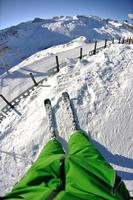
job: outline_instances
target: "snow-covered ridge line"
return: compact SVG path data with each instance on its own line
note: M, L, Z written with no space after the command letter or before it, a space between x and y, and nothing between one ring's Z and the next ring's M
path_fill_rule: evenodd
M9 104L5 105L2 109L0 106L2 112L0 114L0 124L4 118L5 119L8 114L11 110L12 109L10 105L14 106L14 108L19 104L22 98L26 98L36 87L36 85L33 85L27 88L25 88L25 90L17 96L14 97L16 98L10 99L10 100ZM89 55L90 56L94 55L102 50L107 47L107 46L111 44L110 40L107 45L107 40L105 40L105 43L101 46L97 48L98 44L97 41L93 44L94 46L93 50L91 50L85 54L81 53L82 51L83 52L83 48L84 47L80 47L80 50L82 49L79 56L75 58L75 57L72 59L81 59L85 56ZM58 72L59 72L59 67L61 68L66 65L66 61L65 63L64 61L60 63L58 67L58 63L57 61L56 66L53 67L46 72L47 76L52 75L53 75ZM43 80L46 80L46 75L45 78L42 79L37 82L37 84L42 83ZM7 79L9 74L8 75L7 73L6 77ZM2 104L1 100L3 101L3 99L1 99L0 100L2 106ZM10 73L13 69L12 69L10 71L9 69L9 73ZM0 77L2 80L3 78L3 76ZM56 57L58 58L57 55ZM4 77L5 79L5 74ZM113 40L112 42L114 42ZM33 71L33 68L32 69ZM6 99L6 96L5 97Z
M68 16L55 17L52 19L41 19L37 18L32 21L26 22L0 31L0 44L4 44L0 48L0 74L4 73L4 67L10 68L16 65L35 53L41 50L46 49L55 45L64 44L69 42L74 39L82 36L86 37L89 42L93 42L96 40L100 41L105 39L111 40L113 37L118 40L120 38L124 37L124 36L128 37L133 36L133 28L127 23L121 23L117 21L109 19L101 19L100 17L92 16L85 16L80 15L72 17Z

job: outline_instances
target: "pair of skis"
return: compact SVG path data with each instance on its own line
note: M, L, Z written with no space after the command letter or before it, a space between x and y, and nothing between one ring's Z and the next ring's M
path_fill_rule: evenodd
M67 92L63 92L62 95L63 106L64 110L68 117L69 121L72 131L73 131L77 130L77 126L74 114L74 111L73 106L68 93ZM44 104L48 120L48 125L49 131L51 135L51 137L56 137L55 122L55 118L54 111L52 107L50 99L46 99L44 102Z

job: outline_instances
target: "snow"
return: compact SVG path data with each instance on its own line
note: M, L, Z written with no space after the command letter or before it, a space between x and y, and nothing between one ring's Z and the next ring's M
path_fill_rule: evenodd
M64 57L69 58L67 59L79 57L80 48L82 47L83 49L83 54L87 54L89 51L94 49L94 43L87 43L85 37L81 37L76 39L75 39L70 42L66 44L60 45L53 47L47 49L36 53L19 64L9 70L9 74L5 73L0 76L0 93L4 95L9 101L11 101L23 92L33 85L33 83L29 75L30 71L34 74L36 81L38 81L42 80L42 78L46 77L48 73L46 72L56 66L56 62L55 57L57 54L59 58L59 64L64 64L65 60ZM1 109L5 106L5 102L1 99L0 100L0 109ZM105 46L104 45L105 41L102 41L98 43L97 47ZM109 40L108 43L109 45Z
M123 25L121 23L114 21L109 21L109 23L116 27L121 27Z
M28 57L41 50L46 49L55 45L64 44L69 42L73 39L83 36L86 37L89 42L91 41L108 39L110 40L113 38L118 39L126 35L133 36L133 30L129 28L128 23L126 27L122 24L113 20L106 19L102 19L98 17L94 16L86 16L79 15L75 16L67 16L55 17L52 19L42 19L36 18L32 21L26 22L0 31L0 74L2 74L5 70L4 66L6 65L9 69L14 66L18 64L28 58Z
M61 96L62 92L68 91L74 105L80 128L86 132L91 137L93 142L104 156L117 171L124 181L131 194L133 194L132 187L133 189L133 137L132 133L133 127L132 119L133 121L133 69L133 63L132 59L133 55L133 45L121 44L114 44L105 49L94 56L87 56L80 60L74 58L72 52L79 52L80 44L87 48L89 47L84 38L81 38L73 42L65 45L58 46L48 50L41 51L26 60L13 68L11 70L13 78L3 75L0 79L5 84L2 88L6 88L6 83L8 86L6 95L10 96L8 89L9 85L8 84L9 80L14 89L19 93L21 91L22 83L26 85L26 80L15 75L22 70L24 73L24 69L31 65L36 72L42 66L47 69L46 61L50 65L53 54L60 53L60 57L66 61L65 65L62 65L60 72L53 76L47 77L47 81L38 86L35 91L30 94L26 99L22 99L19 105L11 112L7 116L0 125L0 163L1 161L0 170L1 184L0 191L1 195L8 191L10 191L13 186L24 174L31 165L36 159L44 145L49 139L47 120L44 105L44 99L50 98L55 111L59 139L63 144L64 148L68 149L65 141L64 140L68 141L71 130L71 128L65 119ZM17 83L17 88L15 88Z
M83 54L88 54L90 50L94 50L94 41L98 39L98 47L103 46L105 37L109 40L114 37L115 41L121 37L133 37L133 32L132 28L128 23L124 24L110 19L102 19L96 16L84 16L80 15L76 16L62 16L51 19L42 19L36 18L32 21L20 24L0 31L0 92L10 101L32 86L33 82L29 76L30 71L34 74L36 80L39 81L46 76L47 79L36 88L26 99L22 99L19 105L4 119L0 125L0 196L6 192L10 191L15 183L20 180L27 170L36 159L44 145L49 140L48 125L44 105L44 99L50 98L55 111L57 128L58 128L58 137L67 151L67 144L66 142L69 138L71 131L71 124L65 115L61 97L62 92L68 91L74 105L80 128L86 132L91 137L92 141L97 147L108 161L117 171L124 181L131 194L133 195L133 137L132 133L133 125L133 104L132 100L133 96L133 63L132 59L133 55L133 45L125 45L116 44L109 46L101 52L94 56L90 57L88 55L81 60L77 59L81 46L83 49ZM58 55L61 71L54 75L48 76L49 72L56 64L55 56ZM3 66L10 68L8 74L4 73ZM5 104L0 98L0 100L0 110Z

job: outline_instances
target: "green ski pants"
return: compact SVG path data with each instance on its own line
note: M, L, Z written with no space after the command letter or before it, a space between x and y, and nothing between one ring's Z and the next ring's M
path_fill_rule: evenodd
M123 197L122 199L119 193L116 197L110 196L110 189L113 187L116 175L115 171L113 169L105 160L99 152L92 144L85 134L81 131L77 131L71 135L68 144L68 152L69 153L65 154L61 145L58 140L54 139L50 140L44 147L35 163L34 163L26 174L19 183L18 182L10 193L6 194L5 199L9 199L16 200L14 199L37 200L49 200L53 199L58 200L66 200L71 198L71 200L92 200L96 200L101 199L116 200L126 200L127 198ZM64 160L64 165L63 167L64 171L61 171L61 160ZM128 193L124 186L121 187L122 191L124 187L124 190L127 197ZM65 186L62 186L61 182L64 177Z

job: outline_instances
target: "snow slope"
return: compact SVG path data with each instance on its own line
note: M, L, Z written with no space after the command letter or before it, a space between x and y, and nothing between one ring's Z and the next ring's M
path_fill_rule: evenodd
M58 74L50 77L33 92L31 94L26 100L22 99L20 105L16 107L0 125L1 126L0 139L0 190L1 194L11 190L12 186L19 180L31 165L36 158L46 142L48 141L49 137L47 129L47 122L46 115L43 103L45 98L49 98L52 100L52 104L55 110L56 120L58 131L58 137L66 150L67 148L67 142L71 128L65 118L65 114L62 107L61 92L68 91L73 102L80 127L91 137L94 143L104 156L117 171L124 181L131 194L133 194L133 134L132 136L133 124L132 122L133 118L133 64L133 45L122 45L114 44L104 50L95 56L86 56L83 60L68 59L66 64ZM44 86L49 85L49 87Z
M78 16L70 17L55 17L52 19L41 19L37 18L32 21L26 22L0 31L0 75L5 71L4 67L10 68L14 66L24 60L30 56L34 53L52 46L69 42L73 39L78 38L76 37L84 36L90 41L107 39L111 39L113 37L117 39L126 35L126 37L133 35L133 31L126 26L124 26L119 22L107 19L102 19L98 17L94 16L82 16Z
M33 85L33 83L29 75L30 71L34 74L36 81L39 81L48 76L49 70L50 70L56 66L56 61L55 56L58 54L60 67L62 67L62 65L65 65L65 61L66 62L64 58L69 58L67 59L74 58L72 59L79 57L80 49L81 46L83 49L83 54L87 54L89 51L94 49L94 43L87 43L85 37L80 37L68 43L63 45L59 45L54 47L49 48L46 50L41 51L34 54L33 55L14 67L10 69L8 74L6 73L2 74L0 77L0 94L2 94L10 101L11 101L23 92ZM5 106L5 102L0 98L0 109L1 109ZM98 42L97 48L98 47L104 46L105 41L100 41L102 42Z

